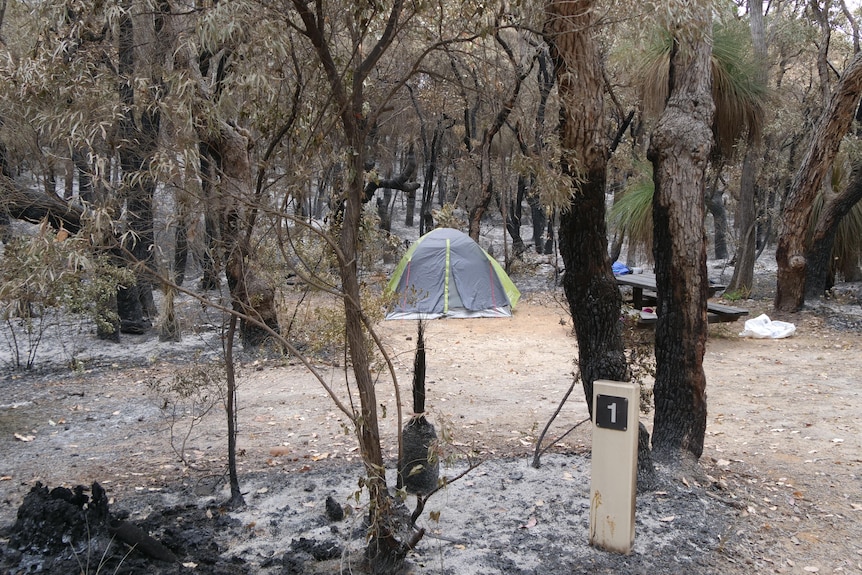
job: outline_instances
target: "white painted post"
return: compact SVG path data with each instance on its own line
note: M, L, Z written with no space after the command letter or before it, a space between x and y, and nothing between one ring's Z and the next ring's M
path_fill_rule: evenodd
M637 473L637 455L639 392L637 384L602 380L598 380L594 382L593 395L592 467L590 497L590 521L589 544L604 550L627 554L631 553L634 544L635 528L635 508Z

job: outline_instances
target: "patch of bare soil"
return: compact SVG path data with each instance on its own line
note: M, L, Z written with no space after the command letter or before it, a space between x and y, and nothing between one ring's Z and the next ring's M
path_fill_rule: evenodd
M862 404L857 375L862 337L853 317L826 309L775 318L796 323L797 335L785 340L740 339L741 323L712 326L705 361L708 382L709 419L701 472L685 476L663 469L659 489L638 495L635 549L629 556L607 553L588 546L590 425L585 423L556 444L537 470L530 465L535 439L571 383L576 347L566 312L547 292L529 293L511 319L444 320L428 323L428 415L443 440L442 476L456 478L474 461L480 465L429 499L419 523L428 533L408 559L407 574L729 573L862 573ZM134 358L90 358L91 371L5 374L0 414L0 573L353 573L361 566L366 514L358 483L362 468L347 419L307 370L293 358L246 358L240 375L239 406L240 481L248 507L237 511L225 509L226 422L218 403L202 418L206 403L169 402L158 390L219 337L217 330L203 330L179 346L158 343L155 334L125 337ZM415 322L383 322L378 331L390 349L400 381L403 416L408 416ZM381 433L391 468L395 468L398 402L385 374L380 376ZM559 435L588 416L581 392L575 391L550 433ZM330 387L347 403L347 376L341 367L317 365ZM753 317L769 308L766 302L747 301Z

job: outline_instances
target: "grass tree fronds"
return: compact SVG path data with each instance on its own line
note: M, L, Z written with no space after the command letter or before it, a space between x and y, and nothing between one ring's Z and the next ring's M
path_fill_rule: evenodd
M629 239L629 251L630 255L642 250L646 261L652 261L653 230L652 209L652 201L654 190L654 184L648 173L631 182L618 201L614 203L609 212L609 219L611 226L617 230L625 233Z
M713 84L712 93L716 108L712 127L720 154L725 157L732 155L735 143L746 133L758 139L763 127L768 94L767 88L760 80L750 46L750 38L745 27L733 22L717 22L713 30L713 45L711 63ZM642 84L645 110L648 115L658 117L664 109L669 95L669 61L674 39L667 30L656 31L644 52L642 70Z
M765 119L765 111L768 95L766 86L758 79L757 68L758 64L754 61L750 47L750 35L747 27L732 22L718 25L714 28L712 57L713 97L716 107L713 129L717 143L724 157L729 157L736 142L748 131L752 138L759 140Z
M862 203L856 203L840 221L835 238L832 251L832 259L837 269L844 269L847 262L853 263L862 252ZM806 237L806 244L810 246L816 226L824 206L824 198L822 193L817 195L813 205L809 228Z

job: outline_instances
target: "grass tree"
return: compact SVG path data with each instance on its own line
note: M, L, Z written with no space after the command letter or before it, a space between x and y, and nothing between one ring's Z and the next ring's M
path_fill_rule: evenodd
M712 50L710 58L711 92L715 107L715 113L711 127L716 144L711 154L712 165L718 170L734 156L737 145L744 137L751 147L759 143L764 121L767 95L765 79L759 72L758 63L753 58L746 30L734 19L729 18L715 23L712 36ZM667 30L657 30L644 55L643 80L644 102L648 115L659 117L668 99L670 60L673 47L673 38ZM638 208L636 201L644 199L643 179L638 179L629 189L635 196L626 200L616 211L615 217L628 225L632 231L644 230L643 222L632 222L633 216L652 217ZM740 232L751 240L754 204L751 196L751 206L741 200L736 218L743 222L745 229ZM719 220L724 214L711 208L716 221L716 229L722 229L726 224ZM752 168L751 159L747 157L749 177ZM753 194L753 182L748 182L752 188L749 192ZM635 243L644 238L634 237Z
M587 406L592 410L593 383L598 379L627 380L627 367L619 318L621 297L614 278L608 253L605 211L605 188L609 143L608 134L604 127L604 85L596 25L596 10L592 0L576 1L551 1L546 6L545 32L554 64L562 109L561 122L562 169L567 178L560 192L566 203L561 202L560 249L565 265L563 285L572 316L578 343L578 362Z
M628 256L630 261L642 254L647 261L652 261L653 236L652 206L654 187L650 166L644 165L639 168L637 174L629 180L623 193L610 209L609 216L609 223L620 233L625 234L628 238Z
M698 459L702 453L706 427L706 380L703 361L707 332L706 304L707 296L706 249L704 225L704 197L707 167L713 144L712 126L715 107L712 96L711 51L711 5L707 2L685 3L669 2L673 16L666 24L672 32L673 42L669 61L667 102L651 137L648 156L653 165L654 192L653 209L658 318L656 329L655 411L652 444L655 458L677 464Z
M810 266L806 278L805 294L807 299L821 298L828 288L834 284L836 275L840 272L845 281L856 281L859 276L859 259L862 246L862 206L859 202L862 197L862 167L857 165L845 183L832 184L837 193L837 197L829 200L822 191L815 199L812 209L809 232L806 238L806 257ZM841 171L833 170L833 175Z

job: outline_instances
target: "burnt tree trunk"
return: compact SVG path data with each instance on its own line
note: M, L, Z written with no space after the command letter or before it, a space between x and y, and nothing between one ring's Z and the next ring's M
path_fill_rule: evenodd
M563 169L577 187L570 204L560 218L560 249L565 266L563 285L573 320L578 344L578 362L588 409L592 412L593 382L598 379L628 381L628 371L619 319L621 296L616 284L607 251L607 234L605 214L605 188L608 153L607 133L604 128L603 97L604 86L599 54L594 33L593 3L589 0L561 0L550 2L546 7L545 35L551 48L562 107L560 114L561 142L566 152L563 156ZM568 157L576 158L576 164L569 163Z
M526 198L528 193L534 193L533 186L536 177L532 174L519 174L516 189L516 197L509 203L506 222L506 228L512 240L512 246L516 257L520 256L526 249L521 233L523 202ZM530 152L529 147L525 141L519 124L515 125L514 131L521 153L526 157ZM544 55L539 58L539 62L544 62ZM536 151L538 154L539 142L536 143ZM537 135L542 127L536 127ZM540 102L540 108L544 107L544 103ZM539 117L544 118L544 110ZM535 236L535 222L533 222L534 228L534 238Z
M807 251L806 258L808 265L806 276L805 295L807 299L818 299L822 298L826 290L831 287L835 271L832 256L835 239L842 219L862 198L862 167L856 166L853 171L850 183L844 191L826 200L813 234L811 245Z
M714 257L717 259L725 259L728 257L727 240L727 213L723 201L723 191L718 185L716 180L716 184L708 195L706 203L706 207L713 218L714 232Z
M433 229L434 225L433 213L432 209L434 196L434 183L437 176L438 160L442 146L444 133L452 124L441 119L437 122L429 148L429 156L426 156L425 163L425 170L422 187L422 201L420 209L420 226L419 235L421 236Z
M441 135L439 122L438 127L435 129L430 146L430 157L426 157L425 162L425 169L422 187L422 198L420 208L420 222L419 235L420 237L432 229L434 224L432 208L434 180L436 176L440 137Z
M240 207L252 198L251 164L249 154L250 140L243 130L226 122L221 122L217 133L201 134L207 138L207 146L215 151L220 176L217 197L221 246L224 254L225 272L234 310L241 314L240 329L241 340L246 347L257 347L264 343L270 335L268 328L278 333L279 327L275 302L275 291L253 266L254 259L250 249L247 230L241 229L244 222Z
M727 288L727 292L737 292L746 295L750 294L753 287L754 279L753 272L756 255L756 181L758 159L762 149L757 143L749 140L743 163L740 181L740 189L735 221L737 231L738 243L735 255L734 272Z
M238 474L236 441L237 437L237 408L236 404L237 396L236 368L233 356L233 346L235 338L237 319L236 315L231 315L226 336L224 352L226 375L226 392L225 405L227 420L227 429L229 486L231 495L227 505L231 509L237 509L246 505L239 483Z
M735 221L738 240L735 256L734 272L726 290L747 295L752 292L754 281L753 271L756 258L757 190L757 176L763 161L763 146L753 133L749 132L740 180L739 198ZM763 0L749 0L750 29L755 57L755 70L757 79L763 86L767 86L767 49L764 31L763 8Z
M189 220L189 211L186 201L179 200L178 207L177 222L174 235L175 240L174 247L173 281L177 286L181 286L184 282L188 264L189 250L188 238Z
M126 111L120 123L121 146L119 150L120 166L123 180L121 200L125 200L129 232L123 240L121 257L129 259L131 264L136 266L136 284L132 286L119 286L117 296L121 333L142 333L152 325L149 318L155 316L156 312L152 291L153 263L153 212L152 205L155 182L149 173L148 165L156 146L160 120L158 106L148 106L137 115L134 88L136 66L133 18L131 12L131 3L127 0L124 5L119 27L119 48L120 100Z
M655 194L653 198L654 250L658 303L655 337L656 372L654 389L655 407L653 438L653 455L671 464L698 459L702 453L706 426L706 378L703 368L703 358L707 336L707 316L708 282L706 268L706 237L704 225L704 199L707 167L713 140L711 130L714 108L711 92L710 43L711 17L702 7L674 41L670 59L668 103L651 137L648 156L653 165Z
M76 234L81 228L82 224L83 210L79 207L72 203L65 202L55 194L45 194L43 190L37 191L31 190L20 187L9 177L0 177L0 212L8 216L37 224L45 220L53 228L58 230L62 227L72 234Z
M549 69L549 55L546 50L541 50L537 56L539 89L540 98L536 118L534 150L535 155L541 154L544 145L543 137L548 99L556 80L553 70ZM533 233L533 243L537 254L549 254L552 250L553 243L551 241L551 250L546 249L545 234L548 223L547 213L538 192L533 186L535 175L531 175L530 189L527 196L527 201L530 208ZM552 235L553 231L551 226L550 230Z
M808 229L813 203L826 175L831 168L842 139L851 126L862 89L862 53L858 53L844 71L841 78L814 129L808 148L791 186L783 211L776 253L778 267L776 293L774 303L775 310L783 311L797 311L804 305L807 264L805 249L805 234Z
M141 333L152 325L149 320L157 314L153 294L153 279L155 271L153 261L153 196L156 184L149 170L149 163L156 149L161 118L158 106L153 105L145 106L135 102L134 82L138 73L135 52L135 31L131 3L127 0L119 25L119 48L120 100L125 108L125 114L120 122L121 145L119 150L120 164L123 180L121 200L125 200L128 227L132 233L125 236L122 247L125 257L130 256L131 263L137 266L135 286L121 286L117 293L118 310L120 317L120 331L128 333ZM154 21L156 37L160 35L164 22L164 12L156 11ZM159 98L160 81L154 80L152 89L154 98Z
M208 145L202 142L200 146L200 166L202 199L204 215L204 236L205 248L201 257L202 275L200 286L201 290L217 290L220 286L221 258L220 254L221 236L219 229L219 216L216 208L217 198L215 190L216 175L212 153Z
M93 181L91 173L91 169L87 162L86 157L80 150L73 151L73 165L78 178L78 193L81 201L94 204L95 200Z
M416 208L416 189L411 189L406 192L406 202L405 225L408 227L414 227L414 219Z
M510 201L509 208L507 213L506 228L512 240L512 247L516 257L520 256L526 249L520 230L522 223L522 205L525 198L528 187L528 176L523 175L519 175L517 182L516 198Z

